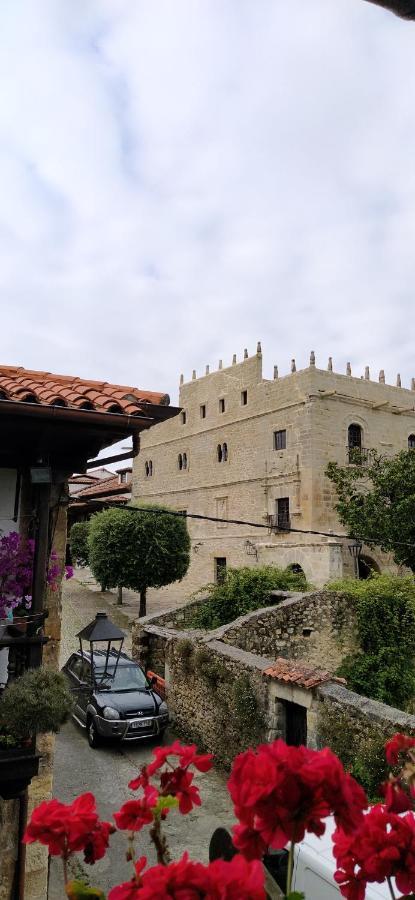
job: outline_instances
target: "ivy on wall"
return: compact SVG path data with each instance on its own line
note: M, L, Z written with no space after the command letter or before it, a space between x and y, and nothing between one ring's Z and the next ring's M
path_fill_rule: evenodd
M410 709L415 697L415 580L413 576L375 575L366 581L348 580L333 583L330 588L352 597L356 613L359 651L346 657L337 673L346 678L348 689L404 710Z

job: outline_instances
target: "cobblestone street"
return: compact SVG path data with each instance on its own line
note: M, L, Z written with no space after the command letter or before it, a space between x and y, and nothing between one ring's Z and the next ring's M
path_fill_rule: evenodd
M93 751L88 745L85 732L70 720L57 737L54 773L54 796L65 802L70 802L80 793L91 790L95 795L99 812L106 820L128 799L134 796L126 785L137 772L139 766L150 759L154 743L119 745L107 744ZM219 825L231 826L233 820L231 803L227 792L225 776L220 772L212 771L196 778L201 790L202 808L182 817L176 810L171 813L165 827L173 857L178 858L186 849L193 858L207 861L209 840L214 829ZM86 582L88 577L86 570L78 571L75 578L65 583L62 607L62 638L61 665L78 645L74 635L95 616L97 610L106 610L121 628L126 629L133 605L130 596L128 606L121 610L116 607L116 595L110 592L102 593L93 585L79 582L79 576ZM110 887L130 877L130 867L125 861L126 837L116 833L112 838L110 853L93 867L78 863L72 870L72 877L80 877L108 891ZM62 878L60 861L51 859L48 900L62 900ZM137 838L137 854L146 853L150 864L155 862L154 853L144 830ZM176 736L171 731L166 733L165 742L170 743ZM149 613L156 608L152 600L149 605ZM125 644L130 649L130 633Z

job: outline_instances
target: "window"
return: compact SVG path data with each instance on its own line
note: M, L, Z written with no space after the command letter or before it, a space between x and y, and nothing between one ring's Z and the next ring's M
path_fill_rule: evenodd
M187 469L188 463L187 454L185 453L180 453L178 456L178 468L181 472L182 471Z
M289 529L290 525L289 504L289 498L281 498L277 500L277 524L278 528L285 529Z
M408 438L408 449L415 449L415 434L411 434Z
M151 477L153 474L153 465L152 460L147 460L145 463L145 473L146 477Z
M248 401L248 394L247 390L243 390L241 393L241 405L247 405Z
M354 449L356 448L361 449L362 445L362 430L360 425L354 423L349 426L348 431L348 445L349 449Z
M225 411L225 400L224 398L220 398L219 401L219 411L220 413L224 413Z
M180 415L180 420L182 425L185 425L186 423L187 418L186 411L182 411Z
M226 462L228 459L228 450L227 443L223 443L222 445L220 444L217 445L217 460L219 463L222 462Z
M280 430L274 432L274 450L282 450L286 449L286 429Z
M227 561L226 558L216 557L214 563L215 561L215 579L216 583L220 584L225 580L226 574Z
M200 417L203 419L207 418L206 417L206 404L202 404L200 407Z

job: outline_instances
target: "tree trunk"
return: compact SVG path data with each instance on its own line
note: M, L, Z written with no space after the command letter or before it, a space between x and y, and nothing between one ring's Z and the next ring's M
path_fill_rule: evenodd
M140 591L139 617L147 616L146 615L146 588L145 588Z
M122 589L123 591L122 585L118 585L117 590L117 605L122 605L123 601Z

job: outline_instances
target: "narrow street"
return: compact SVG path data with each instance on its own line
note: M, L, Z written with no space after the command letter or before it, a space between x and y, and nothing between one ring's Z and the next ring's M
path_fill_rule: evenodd
M91 790L96 796L98 809L102 818L110 820L113 812L134 795L127 786L142 764L150 759L154 742L145 742L134 744L106 744L94 750L89 747L85 732L70 720L57 737L54 772L54 796L64 802L70 802L80 793ZM202 807L183 817L175 810L170 814L165 827L173 857L178 858L186 849L193 858L207 861L209 840L214 829L219 825L230 827L233 821L232 810L224 775L220 772L213 771L196 777L201 791ZM120 627L125 627L129 617L112 606L116 596L109 593L102 594L74 578L65 584L63 602L61 665L78 645L74 635L95 616L97 610L105 608ZM101 887L106 892L115 884L129 879L131 866L125 862L126 836L118 833L112 837L110 850L105 858L91 867L81 863L82 853L77 857L78 863L70 869L72 877L79 877ZM60 860L51 859L48 900L63 900L62 877ZM150 864L156 862L153 849L147 838L148 829L144 829L136 838L137 855L145 854ZM176 736L169 730L165 736L165 743L170 743Z

